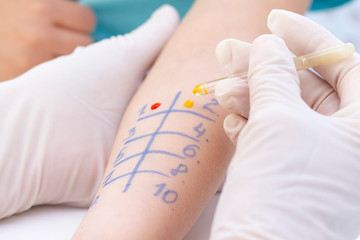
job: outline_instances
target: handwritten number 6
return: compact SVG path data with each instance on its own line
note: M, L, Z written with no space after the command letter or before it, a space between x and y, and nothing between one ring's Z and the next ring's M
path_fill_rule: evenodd
M187 145L183 150L183 154L188 157L193 158L195 157L197 153L196 149L200 150L199 149L201 148L197 145Z

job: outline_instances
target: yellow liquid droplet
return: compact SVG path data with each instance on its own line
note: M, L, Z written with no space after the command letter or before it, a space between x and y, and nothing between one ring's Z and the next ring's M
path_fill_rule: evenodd
M193 107L194 103L193 100L189 99L191 100L187 100L184 104L185 107L189 108Z
M201 92L200 85L199 83L193 90L193 94L196 95L200 95Z
M193 94L196 95L196 96L209 94L209 92L206 88L205 84L198 84L193 90Z

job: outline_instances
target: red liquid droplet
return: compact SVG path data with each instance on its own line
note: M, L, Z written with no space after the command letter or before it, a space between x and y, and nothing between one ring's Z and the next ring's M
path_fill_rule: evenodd
M152 105L151 108L153 110L157 109L161 104L162 103L156 103Z

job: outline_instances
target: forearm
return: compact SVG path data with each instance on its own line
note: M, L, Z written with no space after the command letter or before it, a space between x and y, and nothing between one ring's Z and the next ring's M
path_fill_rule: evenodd
M274 1L229 1L199 0L195 4L161 55L129 106L121 124L105 176L93 205L78 231L76 237L86 239L108 239L112 238L131 239L180 239L190 228L225 176L226 168L233 151L232 146L223 132L222 122L226 112L219 108L212 96L194 97L191 90L198 83L225 75L215 58L214 51L216 44L225 38L231 37L250 41L258 35L266 31L266 17L271 8L288 8L296 2ZM184 108L184 102L191 97L194 101L194 108ZM163 105L152 111L150 105L158 102ZM297 8L302 12L307 6L302 2Z

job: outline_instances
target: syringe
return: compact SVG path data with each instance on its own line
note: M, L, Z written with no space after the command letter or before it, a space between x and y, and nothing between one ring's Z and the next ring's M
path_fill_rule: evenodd
M329 63L343 59L351 56L355 51L355 46L351 43L346 43L339 46L326 49L294 58L294 62L297 70L298 71ZM207 82L199 84L193 89L193 94L198 96L213 93L218 82L226 79L235 78L246 80L247 78L247 72L246 72L230 77L226 77L217 79Z

